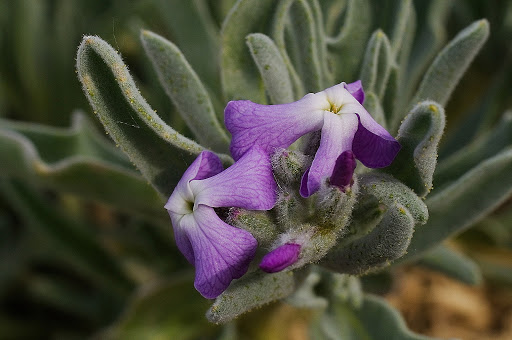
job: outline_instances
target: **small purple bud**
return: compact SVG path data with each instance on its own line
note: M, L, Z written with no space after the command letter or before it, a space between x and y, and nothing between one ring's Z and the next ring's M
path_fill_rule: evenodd
M341 155L337 158L333 172L330 178L330 184L339 187L345 193L345 189L353 183L352 179L354 171L356 167L356 162L355 157L352 151L348 150L341 153Z
M279 272L280 271L295 263L298 259L300 253L301 247L299 244L290 243L286 243L273 250L264 256L259 266L264 272L271 273Z

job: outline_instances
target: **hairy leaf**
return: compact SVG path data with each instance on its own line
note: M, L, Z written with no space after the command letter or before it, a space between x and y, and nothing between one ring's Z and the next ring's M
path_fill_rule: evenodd
M218 323L225 323L250 310L283 298L291 294L295 288L295 282L293 273L289 271L269 274L258 271L247 275L231 284L229 288L216 299L206 316L211 322Z
M105 128L117 144L126 152L130 159L157 190L164 196L169 196L186 168L204 148L198 144L186 138L167 125L151 108L141 95L120 56L109 44L97 37L85 36L78 50L77 63L78 75L86 95L95 112L99 117ZM223 155L222 159L226 162L230 163L230 157Z
M28 123L0 120L0 162L5 165L0 168L0 174L17 178L49 188L78 195L82 198L96 200L119 209L136 213L152 218L164 216L161 197L140 176L122 153L109 144L96 130L83 114L78 112L73 115L71 128L66 129Z
M427 195L432 188L433 182L433 176L437 161L437 155L438 145L443 134L445 125L445 116L444 109L437 103L430 101L424 101L415 106L403 122L399 129L397 139L402 147L393 163L388 167L383 169L383 171L392 175L414 190L418 196L423 197Z
M268 95L273 104L280 104L292 102L294 99L293 90L288 70L284 60L278 48L271 38L261 33L255 33L247 36L246 41L249 47L252 57L257 65Z
M429 99L437 102L442 106L446 105L453 91L467 68L489 36L489 24L487 20L483 19L475 22L463 30L441 51L427 71L422 80L412 102L414 104L420 101Z
M412 215L400 204L389 206L387 212L379 223L370 233L355 240L347 245L339 246L330 251L321 261L321 265L340 273L346 273L356 275L362 275L368 272L377 270L391 263L405 254L411 240L415 223Z
M482 274L478 265L469 258L460 253L442 245L441 245L424 254L424 256L417 263L421 265L440 272L450 277L470 285L477 285L481 283L482 279Z
M155 69L161 84L170 98L176 106L178 110L198 141L203 145L219 152L228 152L229 148L229 138L217 118L209 95L201 81L179 49L173 44L164 38L154 33L147 31L141 31L141 39L146 52L150 59Z
M426 225L416 230L407 254L403 259L411 259L419 256L424 252L437 245L447 238L468 228L480 220L512 195L512 176L510 176L510 170L512 166L512 149L507 149L483 162L465 174L448 186L428 198L426 202L429 211L430 217Z
M372 295L367 294L364 298L361 308L355 308L348 303L336 302L332 309L329 313L324 313L313 325L310 331L311 339L347 340L358 340L362 339L371 340L385 339L402 340L434 340L431 338L416 334L409 330L405 322L398 311L393 308L382 298Z
M382 98L385 92L391 68L394 64L393 56L389 39L383 31L379 29L373 33L367 45L364 57L362 64L360 78L365 90L373 92L380 98Z
M276 3L274 0L239 0L230 11L223 24L221 34L222 47L221 54L221 80L225 98L229 100L247 99L257 103L265 104L266 100L264 88L258 70L251 57L250 53L245 44L245 39L248 34L259 32L265 33L271 19L270 16Z

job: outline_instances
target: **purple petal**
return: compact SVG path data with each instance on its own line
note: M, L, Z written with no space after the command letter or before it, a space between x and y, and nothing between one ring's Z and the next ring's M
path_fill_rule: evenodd
M324 126L322 127L320 147L315 155L314 159L310 168L303 176L301 183L300 194L304 197L308 197L319 189L323 181L330 177L333 173L336 161L343 152L351 149L354 135L357 129L357 119L355 115L351 114L346 114L338 115L331 113L325 113Z
M232 136L230 148L233 158L237 160L254 145L258 145L269 155L273 153L276 148L286 148L305 133L321 129L324 109L329 110L329 104L322 93L319 94L308 94L300 100L292 103L275 105L265 105L257 104L247 100L233 101L229 102L225 110L225 124Z
M223 171L223 167L221 162L217 155L209 151L202 151L184 173L173 192L166 203L165 208L170 212L178 214L185 214L190 212L189 203L194 201L194 196L188 183L193 180L198 180L213 176Z
M338 187L345 192L345 188L351 184L354 171L356 167L355 157L352 151L343 151L336 161L333 172L330 178L330 184Z
M185 257L190 264L194 265L195 261L194 252L193 248L188 236L186 227L187 223L191 217L188 217L189 215L181 215L175 214L169 211L174 232L175 242L178 248Z
M366 111L365 114L357 114L358 120L358 128L353 140L352 150L357 159L367 167L372 168L380 168L389 166L392 162L401 148L401 145L381 126L373 120Z
M211 299L217 297L228 287L232 280L240 278L247 272L249 265L254 256L257 246L257 242L249 232L236 228L225 223L218 217L213 209L203 205L199 205L194 213L183 217L175 230L175 234L185 234L176 241L187 239L193 250L193 262L196 268L196 273L194 287L206 298ZM182 244L177 243L179 248L183 252Z
M263 271L269 273L273 273L278 272L286 268L296 262L300 253L301 246L299 244L287 243L273 250L264 256L259 266Z
M180 182L183 181L199 180L213 176L223 171L223 167L221 161L217 155L212 152L208 151L202 151L196 159L188 168L184 173Z
M363 104L365 98L365 94L362 85L361 80L357 80L357 81L352 83L346 84L344 86L355 99L361 104Z
M273 175L269 157L262 149L257 146L252 148L247 152L233 165L222 172L212 177L199 181L192 181L190 185L196 197L195 204L203 204L212 207L236 207L253 210L268 210L272 208L276 201L276 184Z

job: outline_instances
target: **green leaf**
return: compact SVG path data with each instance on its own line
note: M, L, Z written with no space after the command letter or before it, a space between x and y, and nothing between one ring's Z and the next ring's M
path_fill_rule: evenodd
M503 114L501 121L497 124L495 128L479 138L469 145L441 161L435 173L435 178L436 186L441 187L459 178L467 171L473 168L486 159L495 155L504 149L512 145L512 111L508 111Z
M225 99L229 100L246 99L262 104L266 103L265 91L257 68L253 61L245 43L245 37L251 33L261 32L265 33L265 29L269 26L274 7L277 3L272 0L239 0L230 12L223 23L221 34L222 45L221 56L221 78Z
M416 12L423 15L418 15L418 22L414 26L419 29L414 38L412 49L408 58L407 77L403 90L403 96L406 100L404 105L408 105L408 101L416 89L414 85L418 83L428 65L436 55L443 45L446 40L446 22L453 3L452 1L440 0L433 0L426 2L415 2Z
M312 339L349 340L378 340L382 339L405 340L425 340L434 339L428 337L416 334L409 330L401 315L382 298L372 295L366 294L361 308L355 308L347 303L339 302L335 303L330 313L325 313L314 323L310 333Z
M23 71L23 76L19 78L22 83L22 87L27 91L30 100L28 104L30 108L38 113L34 117L40 121L48 121L48 87L44 86L44 80L47 76L44 61L45 38L48 33L46 12L49 6L49 3L32 0L17 1L14 5L13 18L17 25L14 32L15 36L15 40L14 49L16 66Z
M147 31L141 31L141 38L146 54L149 56L158 76L160 82L169 97L173 102L197 140L203 145L219 152L229 152L229 138L217 118L209 95L199 78L178 48L173 44L164 38L154 33Z
M414 229L415 222L412 215L400 203L389 207L380 222L370 233L355 240L347 245L343 244L333 249L321 260L321 265L340 273L346 273L356 275L362 275L371 271L374 271L388 265L405 254L411 240Z
M482 46L489 36L489 24L487 20L483 19L475 22L463 30L440 52L427 71L422 80L412 102L414 104L420 101L429 99L437 102L442 106L446 105L453 91L464 73Z
M292 62L290 57L289 52L294 56L298 55L299 53L295 38L287 39L286 33L291 34L295 31L289 29L289 14L291 6L294 4L295 0L284 0L279 2L275 10L274 18L272 26L272 36L279 50L288 69L294 92L295 100L303 97L306 92L304 86L304 84Z
M216 330L214 326L208 323L204 316L203 311L208 307L208 301L201 297L194 289L192 276L185 276L161 282L151 282L139 288L127 304L126 308L120 318L105 331L99 334L98 338L112 340L117 339L121 340L168 339L185 340L212 335Z
M349 0L346 10L344 22L338 33L335 37L327 37L326 41L328 45L329 65L332 69L334 74L334 81L339 82L343 81L348 82L354 81L359 73L359 69L370 32L372 21L371 8L369 0ZM366 88L366 84L362 83Z
M375 121L385 128L386 128L387 124L385 114L382 107L379 99L376 94L370 91L365 93L364 107L371 115Z
M462 176L444 189L430 196L426 202L429 211L430 217L426 225L416 230L407 254L402 260L411 259L419 256L424 252L437 245L447 238L468 228L483 218L512 195L512 176L510 176L510 169L512 165L512 150L509 148L483 162Z
M414 14L414 9L412 5L412 0L399 0L397 4L394 21L394 24L390 33L390 42L391 48L393 55L397 56L399 54L402 47L407 36L407 30L409 27L411 18Z
M166 197L170 195L185 169L204 148L180 134L168 126L151 108L141 95L120 56L109 44L97 37L85 36L79 48L77 58L77 65L78 75L90 104L98 115L105 128L117 144L126 152L130 159L142 173L161 194ZM227 156L221 155L224 162L229 163L231 159Z
M148 2L151 3L156 3L158 12L163 18L162 23L167 26L175 44L181 47L183 54L206 84L216 93L220 94L222 92L218 89L219 77L219 71L218 67L219 59L220 35L218 30L209 10L208 5L205 1L160 0ZM146 19L151 20L148 16Z
M328 63L326 36L324 26L324 19L321 5L319 0L307 0L311 8L314 18L316 35L315 40L317 43L316 49L318 54L318 58L323 76L324 81L323 88L324 88L330 85L334 82L333 74L329 68Z
M321 44L318 39L317 27L315 21L315 16L310 5L304 0L295 0L290 9L289 16L290 24L289 28L293 30L293 34L297 50L296 61L296 68L303 81L306 92L317 92L323 90L325 86L324 71L322 62L319 57L322 49L318 49Z
M487 133L491 129L503 114L503 110L508 107L507 102L509 98L507 91L502 91L503 88L509 88L512 84L512 53L503 62L493 76L489 84L486 85L485 91L474 106L465 115L464 120L457 124L452 132L448 134L446 139L443 143L439 155L441 161L453 154L476 139Z
M293 90L288 70L284 60L278 48L272 39L265 35L260 33L255 33L247 36L246 41L254 61L258 67L259 71L270 99L273 104L279 104L288 103L294 101Z
M375 172L362 175L359 177L360 193L358 200L362 202L370 197L377 198L378 204L382 204L388 207L397 204L404 206L411 214L415 222L419 224L425 224L429 217L428 209L422 199L421 199L408 187L399 181L388 175ZM356 217L355 212L354 213L354 217Z
M382 98L385 92L391 68L394 64L393 56L391 50L391 46L387 36L383 31L379 29L373 33L367 45L364 57L362 64L360 78L365 90L373 92L380 98Z
M295 288L295 282L293 273L291 271L269 274L258 271L247 275L231 284L229 288L218 297L208 312L206 316L211 322L218 323L225 323L250 310L256 308L285 297L291 294Z
M460 253L442 245L441 245L424 254L422 258L417 263L421 265L440 272L450 277L470 285L477 285L481 283L482 279L482 274L478 265L469 258Z
M394 112L397 106L398 100L398 96L400 92L400 80L401 72L400 68L396 65L391 65L388 81L385 91L382 97L382 107L385 123L384 127L394 136L396 130L394 127L396 126L394 122Z
M402 147L392 164L388 167L383 169L383 171L392 175L414 190L418 196L423 197L427 195L432 188L433 182L433 176L436 166L438 145L443 134L445 125L445 116L444 109L437 103L430 101L424 101L415 106L403 122L399 129L397 139Z
M27 225L42 236L46 241L51 243L53 252L58 252L71 264L76 268L85 272L103 286L110 288L122 296L132 289L133 283L126 275L114 258L98 243L91 231L84 226L72 221L50 206L48 202L36 192L20 182L3 180L0 184L0 191L10 199L11 205Z
M0 120L0 163L5 164L0 169L0 175L18 178L49 188L74 194L86 199L96 200L121 210L133 212L152 218L165 216L162 206L162 200L158 195L136 171L125 156L106 141L97 131L92 124L82 113L76 112L73 116L71 128L66 129L28 123Z

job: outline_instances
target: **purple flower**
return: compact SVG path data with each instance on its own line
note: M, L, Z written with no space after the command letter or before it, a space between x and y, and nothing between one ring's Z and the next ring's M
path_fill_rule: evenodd
M270 155L278 148L286 148L299 138L307 133L320 130L321 134L320 144L310 168L304 173L300 190L301 196L308 197L318 190L322 182L329 178L336 172L337 177L349 177L336 170L336 163L345 164L347 161L337 162L339 157L346 151L350 151L364 165L370 168L379 168L389 166L402 146L380 125L375 121L362 105L364 94L360 81L349 84L341 83L321 92L308 94L298 101L292 103L275 105L263 105L244 100L229 102L225 110L225 125L232 135L230 150L235 160L239 158L254 145L258 145ZM347 169L351 168L343 165Z
M205 298L215 298L227 288L232 280L239 278L245 274L257 248L257 241L250 233L227 224L218 217L214 208L219 207L236 207L253 210L269 210L274 206L276 199L276 186L267 154L257 146L247 151L235 164L223 171L220 159L210 151L203 151L186 171L165 206L171 218L177 246L189 262L196 267L195 287Z

